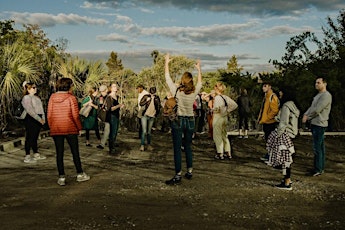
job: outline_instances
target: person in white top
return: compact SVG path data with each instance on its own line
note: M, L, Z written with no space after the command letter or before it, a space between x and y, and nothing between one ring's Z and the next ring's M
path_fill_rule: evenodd
M140 102L143 96L149 94L145 89L145 87L141 84L139 85L138 85L136 89L137 89L138 95L138 103L137 101L138 109L138 119L139 129L138 138L141 139L142 129L141 121L142 113L143 109L142 111L142 106L140 106Z
M141 122L142 128L141 141L141 145L140 150L143 151L145 150L145 139L147 139L147 144L146 148L148 151L152 151L153 149L151 145L151 132L152 128L155 118L159 113L161 104L160 99L156 94L156 87L151 87L149 91L150 93L143 96L140 102L140 106L144 108L142 113Z
M26 131L25 138L25 149L26 155L24 159L24 163L34 163L38 160L46 159L46 157L38 153L38 148L37 141L39 136L40 130L45 123L46 123L45 114L42 103L41 99L36 95L37 91L37 86L33 83L29 83L25 82L23 83L24 91L24 96L21 102L25 110L26 114L24 121ZM32 149L34 153L33 157L30 156L30 150Z
M201 72L200 61L198 60L195 66L198 72L198 83L194 86L192 73L186 72L182 75L181 80L181 84L177 87L170 77L169 67L169 63L172 59L168 53L165 57L165 74L166 82L169 88L172 95L176 93L177 103L177 119L172 121L171 123L173 142L174 157L175 169L175 176L171 179L166 181L166 184L170 185L181 184L182 174L181 165L182 161L181 156L182 136L184 136L184 148L186 156L187 167L187 171L185 174L185 178L190 179L192 178L193 162L193 158L191 146L192 140L192 136L194 132L195 126L195 121L193 109L193 105L196 95L200 92L202 85L202 79Z

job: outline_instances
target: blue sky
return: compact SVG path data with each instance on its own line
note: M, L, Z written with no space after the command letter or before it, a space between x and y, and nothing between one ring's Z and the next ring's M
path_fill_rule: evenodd
M108 58L111 51L117 52L125 67L132 69L137 72L141 69L152 65L151 51L157 50L161 53L169 52L173 55L184 55L190 58L201 59L203 71L212 71L218 68L225 68L228 60L235 54L238 59L238 63L243 66L244 70L252 73L272 70L272 66L267 62L271 59L280 60L284 53L286 43L291 37L306 31L314 32L322 39L321 27L327 25L326 17L335 18L345 6L345 0L316 0L312 1L286 0L152 0L129 0L109 1L87 0L0 0L0 20L14 19L17 28L22 29L22 24L38 24L46 33L48 38L53 41L62 37L69 41L68 52L83 58L95 60Z

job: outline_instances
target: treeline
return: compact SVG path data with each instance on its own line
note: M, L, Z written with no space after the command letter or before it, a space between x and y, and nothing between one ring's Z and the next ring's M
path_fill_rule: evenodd
M120 86L121 100L127 107L127 112L133 112L136 104L136 97L135 86L140 83L148 86L156 86L159 96L165 97L167 92L164 76L164 55L155 50L150 54L152 58L152 66L144 68L138 73L124 67L116 52L110 52L108 62L83 60L72 56L66 52L68 40L60 38L53 42L49 40L43 30L36 25L24 25L23 30L14 30L14 20L0 21L0 132L5 130L8 124L16 121L12 115L22 96L22 81L34 81L39 87L39 95L46 104L54 88L54 84L59 77L69 77L74 81L76 97L82 98L91 86L98 86L103 83L117 82ZM344 112L345 108L344 104L345 92L343 88L345 77L345 10L341 10L335 21L327 17L327 25L322 27L323 38L317 38L315 34L307 31L290 39L286 44L286 52L280 60L271 60L276 70L269 73L244 73L242 67L238 65L236 56L231 56L226 67L213 72L203 73L203 91L209 92L217 81L222 81L228 85L228 94L235 98L241 88L247 88L253 105L253 119L255 119L261 103L262 93L260 81L270 81L277 93L280 87L291 87L295 89L300 108L302 112L306 110L316 92L313 86L316 76L326 77L328 81L328 88L333 96L333 104L331 114L331 130L344 130L345 126ZM182 56L175 56L171 64L171 71L173 79L177 81L183 72L193 70L195 60Z

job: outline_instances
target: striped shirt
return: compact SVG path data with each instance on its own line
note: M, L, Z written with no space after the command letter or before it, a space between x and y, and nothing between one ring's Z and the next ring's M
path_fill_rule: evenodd
M195 91L192 93L187 95L182 91L178 91L176 95L178 105L177 114L179 116L194 116L193 108L193 104L197 94L200 92L202 85L201 81L196 84ZM165 74L166 81L172 95L174 96L176 92L177 88L176 84L173 82L171 78L169 72Z

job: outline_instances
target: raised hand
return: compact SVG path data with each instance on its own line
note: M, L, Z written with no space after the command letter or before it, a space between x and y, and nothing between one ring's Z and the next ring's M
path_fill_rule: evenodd
M198 71L199 70L201 69L200 60L201 59L198 59L195 65L195 67Z

